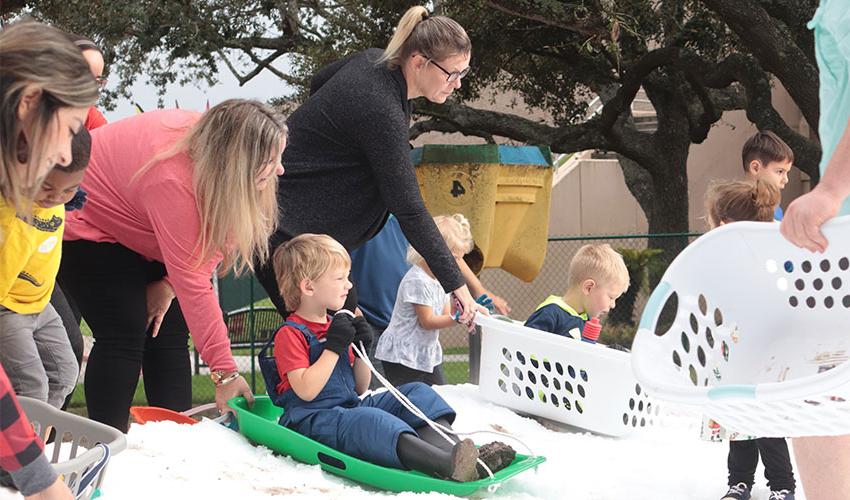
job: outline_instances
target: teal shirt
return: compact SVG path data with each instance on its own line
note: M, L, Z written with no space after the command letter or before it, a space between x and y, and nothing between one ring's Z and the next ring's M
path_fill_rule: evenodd
M819 91L820 104L819 133L823 152L820 164L820 173L823 174L844 132L850 116L850 9L846 0L821 0L820 5L808 27L814 31L816 57L819 69L820 86ZM839 215L850 214L850 197L844 201Z

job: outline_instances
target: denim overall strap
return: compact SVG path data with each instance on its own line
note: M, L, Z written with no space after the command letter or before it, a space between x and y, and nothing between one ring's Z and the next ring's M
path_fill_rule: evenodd
M258 361L260 368L266 387L267 392L274 403L279 406L283 406L285 402L281 394L277 392L277 387L281 381L276 361L273 355L269 356L268 351L273 345L276 335L273 335L267 342L258 354ZM289 326L298 329L302 334L310 346L312 338L315 342L316 336L304 325L287 319L283 326Z
M359 398L355 390L355 383L353 370L349 361L349 356L345 354L339 358L326 384L315 398L308 402L299 398L292 389L286 391L280 396L281 406L286 410L280 422L286 424L297 423L308 417L316 410L328 409L336 407L350 408L359 405ZM310 365L314 364L324 351L324 342L319 340L314 334L301 325L310 335L304 334L308 341Z

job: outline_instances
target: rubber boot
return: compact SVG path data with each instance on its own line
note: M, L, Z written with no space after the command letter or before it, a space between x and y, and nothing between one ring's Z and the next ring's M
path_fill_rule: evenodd
M461 482L473 481L479 478L477 468L478 450L470 439L466 439L458 443L450 450L444 450L425 441L414 434L403 433L398 437L397 452L400 460L407 468L435 476Z
M447 436L452 439L453 443L449 442L435 430L426 424L426 425L415 429L416 432L421 439L439 448L450 452L455 445L460 441L455 435L446 433ZM446 418L442 417L434 421L434 422L449 429L452 428L450 424Z

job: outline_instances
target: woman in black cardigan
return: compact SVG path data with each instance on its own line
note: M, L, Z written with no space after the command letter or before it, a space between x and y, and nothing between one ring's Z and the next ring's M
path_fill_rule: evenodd
M410 99L424 97L432 102L443 103L459 85L470 69L471 44L465 31L458 23L444 16L429 16L423 7L413 7L404 14L386 50L372 49L351 55L320 70L312 80L310 96L289 118L289 145L282 158L287 173L279 178L280 228L271 240L274 247L302 233L322 233L332 236L350 250L358 247L378 233L390 213L395 214L407 240L423 257L445 290L452 293L461 310L461 323L471 323L476 306L453 257L446 246L422 200L410 155L409 143ZM258 277L279 310L286 310L269 264L257 272ZM347 308L356 304L356 293L350 293Z

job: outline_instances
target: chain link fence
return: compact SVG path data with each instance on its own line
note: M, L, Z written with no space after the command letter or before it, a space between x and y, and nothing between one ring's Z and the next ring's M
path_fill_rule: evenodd
M684 247L700 235L692 233L675 234L554 237L549 239L547 253L542 269L532 282L527 283L500 269L485 269L479 277L486 288L507 301L511 308L510 316L515 319L526 319L548 295L561 295L565 292L569 263L580 247L589 243L598 244L607 243L623 254L630 271L632 284L628 292L618 300L617 305L602 321L603 329L601 340L629 345L636 330L636 323L650 292L646 271L654 266L665 266L674 256L648 255L647 248ZM233 350L238 366L255 393L264 394L266 389L255 357L273 330L260 325L261 320L239 323L238 332L231 330L231 337L238 336L242 340ZM457 326L441 331L441 340L444 350L444 369L448 383L455 384L470 382L470 337L463 327ZM191 349L193 385L193 403L199 404L214 401L214 387L209 377L209 370ZM254 310L264 310L272 306L261 288L254 280L242 279L240 284L238 304L254 300ZM133 404L145 404L141 382ZM663 267L655 270L661 275Z
M539 273L532 282L527 283L500 269L486 269L479 275L483 285L492 293L505 299L511 308L510 318L524 320L550 295L563 295L566 290L568 269L573 256L584 244L600 244L607 243L624 255L632 283L629 289L617 302L617 306L601 320L603 326L601 342L616 343L629 347L637 328L636 323L651 292L648 281L649 271L653 267L659 277L674 256L662 258L663 253L646 249L658 247L684 247L701 234L695 233L679 233L675 234L549 237L546 259ZM470 343L476 340L469 336L463 327L458 326L441 331L441 339L444 349L444 367L448 381L452 383L464 383L477 378L469 374L469 361Z

